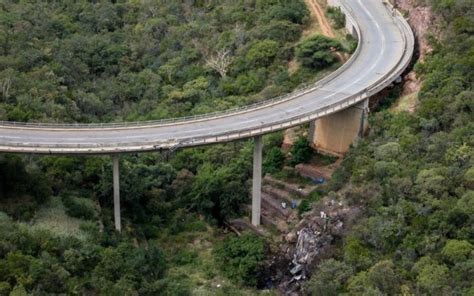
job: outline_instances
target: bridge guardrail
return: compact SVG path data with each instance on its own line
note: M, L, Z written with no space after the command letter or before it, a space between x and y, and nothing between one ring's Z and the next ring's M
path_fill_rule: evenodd
M242 130L237 134L235 132L227 134L219 134L198 140L191 138L180 142L181 146L205 144L208 138L216 137L215 142L219 142L219 138L226 137L227 140L242 138L242 134L248 134L249 137L256 135L278 130L308 122L326 115L353 105L365 99L378 92L392 83L394 79L401 75L411 61L413 52L414 38L412 30L400 12L391 8L390 13L394 11L398 16L392 15L397 26L402 33L402 36L404 45L403 54L398 62L396 67L387 73L380 79L367 88L349 97L342 102L335 103L328 106L324 107L316 112L311 112L278 122L274 122L270 125L260 127L259 132L251 133L257 129L253 128ZM356 30L359 36L359 40L361 43L363 37L359 27L356 25ZM289 126L284 126L289 122ZM297 121L296 125L293 121Z
M144 150L153 150L161 148L166 149L172 147L175 149L186 146L195 146L203 144L213 143L226 141L258 135L287 128L313 120L346 108L355 104L365 99L375 92L379 92L379 88L384 88L403 72L410 62L413 51L412 43L414 43L414 38L412 30L401 14L397 10L397 16L392 15L398 27L402 32L404 47L404 53L398 62L396 67L387 73L380 79L367 88L357 93L350 96L345 100L323 107L316 112L308 112L286 119L256 128L207 135L199 138L173 139L165 141L159 141L142 143L138 142L123 144L119 147L85 144L73 144L57 145L51 149L58 150L64 150L65 153L70 150L83 149L84 153L105 153L122 152ZM333 79L351 65L356 56L360 53L363 36L357 24L356 31L359 37L359 45L356 51L349 61L331 74L312 85L303 88L287 95L255 104L222 112L216 112L199 116L195 116L180 118L172 120L166 120L166 123L170 123L186 121L202 117L203 120L213 119L217 116L244 111L244 112L267 106L284 102L302 95ZM66 127L73 128L79 127L79 125L37 124L6 122L15 125L29 127L43 127L47 128L52 126L62 128ZM11 145L15 147L34 147L43 153L49 148L53 146L49 144L44 145L38 144L24 143ZM165 122L163 121L155 121L153 122L119 123L117 124L127 124L126 127L135 126L147 126ZM95 126L98 127L105 127L103 123ZM87 127L91 127L91 125L81 125ZM117 127L117 125L111 126L107 124L110 127Z
M233 108L227 110L176 118L146 121L126 122L94 123L85 123L87 124L75 123L66 124L58 123L46 123L26 122L4 121L0 121L0 126L24 127L65 129L69 128L73 129L82 128L109 128L144 127L174 124L199 120L209 120L245 112L249 112L274 105L280 104L296 98L313 91L323 86L337 77L353 64L361 50L362 38L359 26L355 26L358 37L358 45L355 52L352 55L343 65L323 78L312 84L306 84L302 87L290 93L282 95L277 97L241 107ZM352 23L356 23L350 13L346 9L346 16L352 19Z

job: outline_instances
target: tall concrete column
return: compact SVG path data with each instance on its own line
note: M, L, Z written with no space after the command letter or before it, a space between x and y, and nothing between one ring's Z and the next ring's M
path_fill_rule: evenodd
M315 141L316 124L316 121L311 121L309 127L308 136L308 140L310 143L314 143Z
M119 233L121 230L121 222L120 201L120 193L119 172L119 157L118 155L114 155L112 156L113 164L113 181L114 203L114 216L115 228Z
M368 116L370 111L369 106L369 101L368 99L361 102L361 104L359 106L362 110L361 118L360 119L359 138L362 138L367 130L368 126Z
M319 119L313 123L309 138L315 148L323 152L338 154L344 154L349 148L351 144L355 144L358 139L363 135L368 126L367 122L368 110L368 100L364 100L356 105Z
M262 155L263 145L262 136L256 136L254 145L253 170L252 200L252 224L256 226L260 225L261 215L261 195L262 173Z

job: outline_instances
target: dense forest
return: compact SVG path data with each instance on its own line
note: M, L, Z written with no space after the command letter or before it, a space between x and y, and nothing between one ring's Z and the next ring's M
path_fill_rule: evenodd
M0 120L56 122L85 122L147 120L210 112L247 104L288 92L304 83L316 79L339 65L332 49L347 50L338 41L320 36L300 37L308 22L309 13L303 0L181 1L7 1L0 2ZM184 295L192 294L249 295L258 293L256 279L271 251L271 242L254 234L226 235L222 227L228 219L244 215L251 185L252 141L183 150L175 153L130 154L121 157L123 233L114 232L112 212L112 165L109 157L50 157L0 155L0 295L98 294L103 295ZM395 113L385 108L371 115L370 134L352 148L327 186L318 195L328 194L364 207L363 216L331 257L320 263L305 287L305 293L316 295L472 295L474 272L474 149L474 99L472 87L474 83L474 12L471 1L425 0L440 18L442 34L432 37L433 52L414 68L425 83L419 95L420 105L416 113ZM280 148L284 137L279 133L264 137L264 171L276 176L288 174L282 169L310 160L312 152L305 138L299 139L288 153ZM296 70L290 70L288 64L295 59L300 63ZM331 10L337 23L342 21L337 11ZM300 211L308 211L311 206L309 200Z
M339 63L328 46L342 47L335 41L319 37L325 44L314 44L311 39L301 41L301 34L307 24L309 13L303 1L61 1L47 2L25 1L1 1L0 6L0 120L54 122L91 122L156 119L222 110L250 103L291 91L302 83L314 80ZM115 234L112 215L111 161L109 157L47 157L0 155L0 295L25 292L37 294L63 293L72 294L97 293L102 294L185 295L194 287L204 285L190 278L188 266L195 266L202 281L220 280L218 259L236 256L224 246L233 242L223 242L221 250L208 255L208 243L220 243L220 226L230 217L241 215L248 200L252 143L245 142L186 150L174 155L163 153L123 156L121 160L121 188L124 230L122 234ZM233 259L235 271L224 272L237 284L258 268L257 259L261 260L266 252L265 242L250 235L245 244L234 242L236 254L253 253ZM303 54L302 47L325 54L313 57L314 61L325 58L320 68L303 64L290 72L287 64ZM266 149L281 146L282 134L275 134L266 138ZM277 171L285 164L278 149L279 161L269 157L265 164ZM195 245L195 237L207 237L201 248ZM229 282L220 291L235 291ZM305 61L312 60L306 51Z
M352 186L350 191L341 197L356 203L364 202L366 216L353 230L345 240L340 255L322 262L307 286L307 292L317 295L336 295L342 293L353 295L474 295L474 261L474 109L474 13L472 1L456 1L430 0L430 4L441 19L442 35L439 39L432 38L433 52L425 62L416 65L416 71L425 82L419 94L420 105L416 114L394 113L387 110L375 113L371 119L372 128L369 136L359 143L346 157L341 168L336 172L330 189L336 191L347 184Z
M76 1L32 2L2 1L0 5L2 16L0 20L0 80L2 84L2 95L0 101L0 120L25 121L88 122L158 119L222 110L269 98L289 91L308 79L314 79L316 71L323 69L302 67L295 73L289 74L287 64L294 56L294 45L299 39L309 14L303 1Z

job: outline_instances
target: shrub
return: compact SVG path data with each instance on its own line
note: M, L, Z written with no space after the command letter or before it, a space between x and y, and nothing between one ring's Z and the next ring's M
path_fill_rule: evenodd
M264 9L265 13L262 17L262 19L279 20L285 20L300 24L304 23L309 13L309 12L303 0L294 0L290 1L257 1L257 7ZM279 3L275 5L271 3Z
M92 200L83 198L79 198L68 196L64 196L62 199L64 205L66 209L66 212L69 216L82 219L89 220L93 220L96 214L94 202Z
M340 29L344 27L346 23L346 19L345 15L339 7L328 7L327 9L327 13L332 20L333 20L335 29Z
M310 211L312 208L312 204L318 202L324 194L324 192L319 190L314 190L316 191L311 192L309 196L305 199L301 201L300 205L298 207L298 212L300 216L306 212Z
M291 162L292 165L296 165L300 163L304 163L308 161L311 157L313 153L313 149L310 147L309 142L306 138L302 137L301 136L294 144L292 148L291 153L292 157Z
M358 44L358 40L352 35L350 34L346 34L345 38L347 43L345 47L345 51L351 54L355 52L357 48Z
M256 279L255 275L258 271L265 256L266 245L263 239L251 233L246 233L239 237L233 236L227 238L216 246L213 252L217 264L224 274L227 277L234 282L250 286L256 286Z
M298 208L298 212L301 218L301 215L311 210L312 208L311 204L308 199L303 199L305 200L302 200Z
M378 147L377 148L375 154L377 160L383 160L387 161L395 159L400 155L400 144L399 144L395 142L390 142L385 144Z
M349 279L352 274L352 268L343 262L337 261L333 259L329 259L322 262L317 270L309 282L307 283L306 288L307 292L311 295L339 295L343 290L345 282Z
M277 147L273 147L267 154L263 162L263 168L265 173L269 173L271 174L280 171L284 164L285 158L285 156L281 149Z
M472 167L465 173L464 178L464 182L465 186L471 189L474 189L474 167Z
M278 42L270 40L264 40L256 43L250 48L246 56L247 62L253 67L262 66L266 66L270 65L277 54L279 46Z
M336 62L336 58L332 51L342 50L342 45L336 40L320 35L319 35L306 39L297 45L296 51L296 55L302 65L309 68L313 68L320 69L330 66Z
M181 266L183 265L192 264L196 259L198 255L196 251L194 250L189 250L185 249L180 251L179 251L173 259L173 262L177 265Z
M473 245L467 241L465 240L448 240L446 244L442 250L441 253L446 259L448 262L452 263L456 263L466 261L469 256L471 252L473 249Z

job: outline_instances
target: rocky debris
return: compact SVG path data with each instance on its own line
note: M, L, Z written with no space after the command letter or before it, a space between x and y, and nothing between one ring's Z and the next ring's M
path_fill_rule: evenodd
M285 243L280 246L281 259L280 266L282 266L282 262L286 262L286 268L287 272L280 277L272 276L273 280L277 281L276 285L284 295L299 295L299 291L303 282L307 279L314 267L328 251L336 240L343 236L345 232L351 225L353 220L358 216L360 209L356 207L350 207L332 198L326 197L309 213L305 215L303 219L293 230L286 234L285 239Z
M289 232L286 236L285 238L288 243L296 243L298 238L298 235L294 232Z
M280 233L285 233L287 232L289 227L287 221L289 219L284 216L274 214L277 213L274 209L267 207L263 207L263 203L262 202L261 219L261 223L262 225L275 227Z
M284 233L288 232L289 226L287 222L283 221L278 221L277 224L277 228L279 232Z
M274 199L280 203L282 202L291 203L291 201L294 200L294 195L285 190L270 186L266 185L265 184L262 188L262 192L267 195L272 197Z

